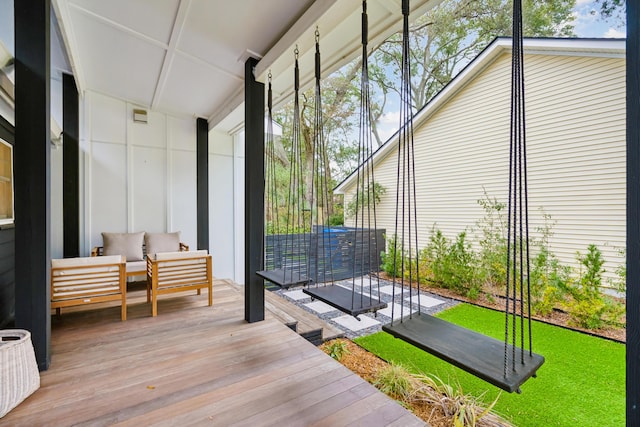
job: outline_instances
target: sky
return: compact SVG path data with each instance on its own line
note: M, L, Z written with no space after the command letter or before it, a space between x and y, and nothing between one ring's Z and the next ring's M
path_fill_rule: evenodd
M584 38L626 38L626 26L620 24L615 17L604 20L599 13L599 5L595 2L591 0L576 0L576 5L573 12L574 19L573 23L575 27L574 31L577 37ZM397 111L397 101L392 100L388 100L387 111L380 119L378 123L378 128L382 141L385 141L394 134L398 127L399 121L399 111Z

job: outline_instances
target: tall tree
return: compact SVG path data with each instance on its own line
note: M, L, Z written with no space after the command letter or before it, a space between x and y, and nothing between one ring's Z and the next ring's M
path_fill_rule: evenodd
M420 109L434 96L471 60L497 36L509 36L511 31L511 2L504 0L445 0L439 5L417 19L410 32L412 64L412 103L415 110ZM557 36L564 37L573 36L572 11L576 0L550 0L544 1L524 0L524 36ZM399 93L401 50L401 34L395 34L379 46L373 53L372 62L374 70L370 78L377 83L379 92L386 98L390 93Z

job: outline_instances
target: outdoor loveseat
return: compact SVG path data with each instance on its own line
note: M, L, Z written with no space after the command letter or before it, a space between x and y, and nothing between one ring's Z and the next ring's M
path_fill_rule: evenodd
M146 265L145 258L147 254L154 254L160 252L188 251L190 247L180 241L180 232L164 233L147 233L143 232L127 233L112 233L102 232L103 246L97 246L92 249L91 256L122 255L126 256L126 273L127 277L146 275Z

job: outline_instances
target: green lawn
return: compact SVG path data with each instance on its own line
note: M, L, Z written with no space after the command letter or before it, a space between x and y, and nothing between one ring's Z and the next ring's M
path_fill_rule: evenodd
M502 394L494 410L520 427L559 426L625 426L625 345L537 322L533 323L533 344L535 352L545 357L545 362L538 372L538 376L529 380L521 387L523 394ZM464 372L384 332L356 339L358 344L386 360L400 364L412 371L434 374L442 379L460 383L465 393L479 395L486 392L485 401L492 401L501 390ZM445 320L499 339L504 340L504 314L466 304L461 304L438 315Z

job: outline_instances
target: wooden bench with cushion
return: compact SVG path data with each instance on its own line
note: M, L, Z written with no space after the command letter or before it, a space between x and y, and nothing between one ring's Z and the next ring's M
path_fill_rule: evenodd
M197 290L198 296L203 288L208 289L208 305L212 306L212 264L211 257L206 250L183 252L165 252L147 256L147 301L152 303L152 316L157 316L157 297L160 295L192 290Z
M102 232L104 246L99 246L92 248L91 257L109 255L124 255L126 258L126 273L127 277L146 275L146 265L145 258L147 254L154 254L160 252L188 251L190 247L180 241L180 232L166 233L147 233L143 232L131 233L112 233Z
M51 260L51 309L55 308L59 316L61 307L66 307L110 301L121 301L121 317L122 321L126 320L126 291L125 258L122 254L112 256L68 258Z

